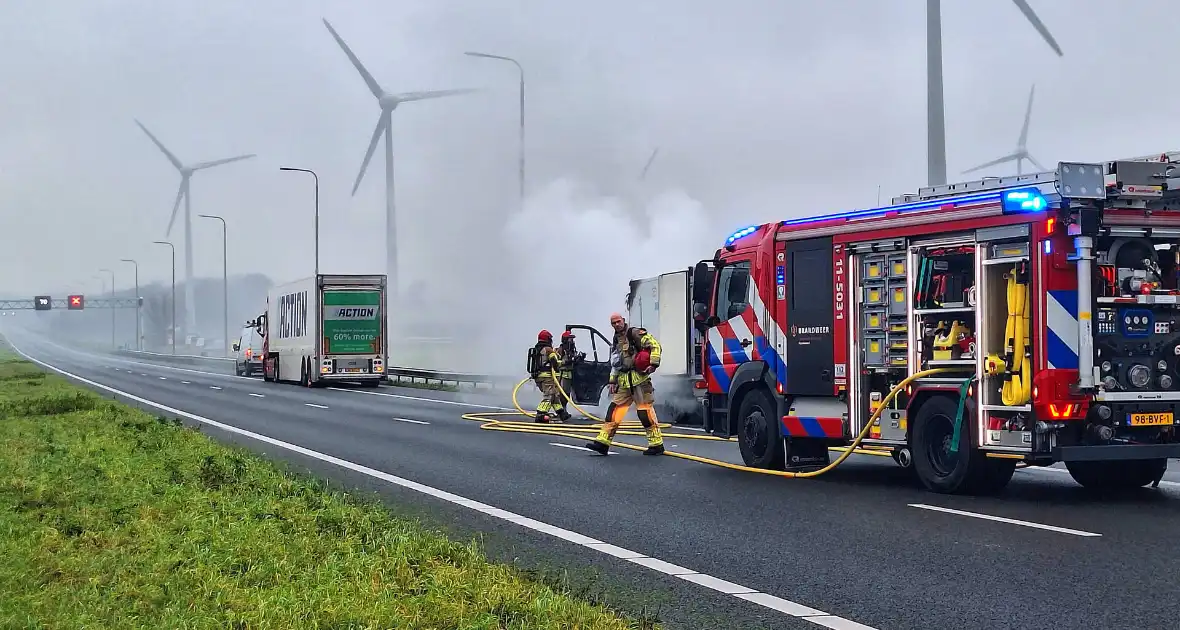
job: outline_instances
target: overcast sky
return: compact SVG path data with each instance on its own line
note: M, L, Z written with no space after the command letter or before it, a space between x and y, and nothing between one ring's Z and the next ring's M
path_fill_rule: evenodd
M685 216L700 227L679 251L652 253L649 268L619 271L626 277L705 257L733 230L747 223L862 207L926 183L924 0L735 1L661 0L576 3L536 0L279 1L7 0L0 5L0 237L1 293L20 295L81 289L96 293L95 270L133 257L141 262L141 283L169 278L168 249L149 243L163 238L180 176L132 120L138 118L183 161L196 162L256 152L257 158L199 172L192 179L193 213L220 213L230 222L229 271L259 271L283 283L312 270L312 182L305 175L278 172L280 164L317 169L321 178L321 268L328 273L380 271L383 257L383 158L379 149L356 196L349 194L379 111L374 99L320 20L326 17L385 88L391 92L484 87L480 94L404 105L393 114L403 286L416 278L441 286L464 286L474 277L505 275L502 249L543 237L570 238L577 256L619 258L569 232L608 234L635 228L617 217L593 228L573 220L611 195L622 197L623 215L644 216L644 202L666 192L685 204ZM1109 159L1180 148L1180 126L1168 54L1180 31L1170 0L1031 0L1067 55L1056 57L1010 1L943 0L949 177L1014 149L1031 82L1038 84L1028 148L1039 161ZM467 58L464 49L518 57L527 72L528 188L544 207L516 217L516 70L508 64ZM196 274L220 275L220 226L193 216ZM635 180L654 147L661 151L642 187ZM182 217L169 238L183 243Z

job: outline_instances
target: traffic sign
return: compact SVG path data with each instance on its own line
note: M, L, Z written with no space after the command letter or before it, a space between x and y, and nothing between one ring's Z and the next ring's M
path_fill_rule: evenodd
M34 310L51 310L52 306L52 300L50 296L35 296L34 301Z
M68 295L68 310L84 310L84 295Z

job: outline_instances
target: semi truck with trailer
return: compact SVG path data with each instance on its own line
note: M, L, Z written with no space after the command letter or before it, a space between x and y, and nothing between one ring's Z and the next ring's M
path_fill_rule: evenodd
M271 288L268 292L266 311L253 323L263 338L262 369L264 380L270 382L293 382L312 387L333 383L354 382L374 388L385 380L388 349L386 275L320 274Z
M1076 482L1088 488L1118 489L1157 484L1170 459L1180 455L1180 154L1175 152L1099 163L1059 163L1053 171L932 186L893 199L889 206L772 222L744 228L729 236L710 261L698 262L690 285L692 310L677 309L681 332L695 313L705 312L701 404L705 430L719 437L735 437L744 463L757 468L807 470L830 464L829 448L846 447L865 434L861 447L890 451L899 465L911 467L928 490L943 493L986 493L1004 488L1017 465L1046 466L1062 461ZM660 301L659 332L665 325L668 303Z

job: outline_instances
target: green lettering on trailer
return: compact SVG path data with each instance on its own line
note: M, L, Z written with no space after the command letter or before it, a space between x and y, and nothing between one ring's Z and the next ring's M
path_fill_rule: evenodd
M378 340L381 334L383 315L380 308L381 292L371 290L333 290L323 292L323 333L325 354L375 354L379 352Z

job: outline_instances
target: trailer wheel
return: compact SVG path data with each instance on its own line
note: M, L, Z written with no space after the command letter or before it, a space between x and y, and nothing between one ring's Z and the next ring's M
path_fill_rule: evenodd
M760 388L747 392L742 398L738 411L738 439L741 455L746 466L763 469L782 470L785 464L785 452L780 423L777 417L777 408L766 391Z
M934 492L949 494L991 494L1003 489L1010 480L1015 469L1016 461L1009 459L992 459L972 446L968 429L963 428L957 452L950 452L958 403L953 397L935 396L926 400L917 412L912 431L912 453L914 470L925 487Z
M1075 481L1087 489L1097 491L1124 490L1142 487L1152 483L1162 476L1167 467L1167 459L1150 459L1144 460L1100 461L1080 461L1066 462L1066 467Z

